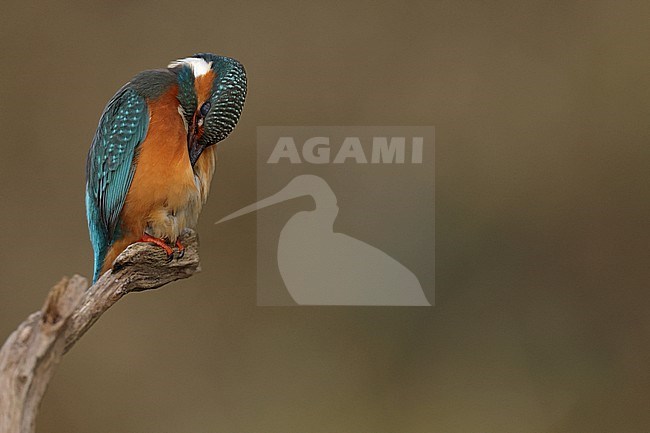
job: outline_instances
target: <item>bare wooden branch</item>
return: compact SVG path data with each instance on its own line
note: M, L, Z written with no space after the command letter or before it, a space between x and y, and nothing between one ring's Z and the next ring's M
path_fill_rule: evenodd
M116 258L111 271L106 272L90 289L85 278L76 275L71 278L64 278L52 288L43 307L28 317L9 337L0 350L0 433L32 433L35 429L35 420L42 397L60 359L97 320L109 308L127 293L157 288L176 280L186 278L199 271L198 240L195 231L185 231L180 240L186 247L184 257L167 262L166 255L159 247L142 243L132 245Z

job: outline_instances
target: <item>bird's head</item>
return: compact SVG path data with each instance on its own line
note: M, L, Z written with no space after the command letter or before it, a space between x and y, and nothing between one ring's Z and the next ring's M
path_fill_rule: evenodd
M171 63L168 67L177 76L178 84L178 91L179 111L187 128L187 141L190 161L193 167L204 149L226 138L235 127L239 119L245 101L247 81L244 68L237 60L208 53L201 53Z

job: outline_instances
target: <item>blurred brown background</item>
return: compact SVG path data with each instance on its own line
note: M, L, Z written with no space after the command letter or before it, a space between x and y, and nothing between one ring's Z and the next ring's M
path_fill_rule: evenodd
M168 1L42 2L4 2L0 19L2 65L0 92L0 226L3 232L0 254L0 332L3 340L27 314L39 308L49 288L63 275L92 273L84 207L84 160L102 108L115 91L135 73L202 50L236 57L248 68L249 96L239 127L222 147L211 197L200 224L202 274L156 291L128 296L108 312L64 359L44 399L38 427L39 432L400 432L647 432L650 428L650 330L648 272L650 42L648 2L387 2L364 1L190 2ZM435 308L263 308L255 306L255 215L214 227L215 220L255 200L255 127L259 125L435 125L437 141L436 300Z

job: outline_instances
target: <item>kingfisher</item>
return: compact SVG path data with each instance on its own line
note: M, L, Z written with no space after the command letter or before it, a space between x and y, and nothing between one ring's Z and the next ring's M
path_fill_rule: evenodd
M216 144L226 138L235 127L241 114L246 96L247 83L245 68L236 59L207 53L199 54L171 62L166 68L143 71L135 76L118 91L107 104L102 114L88 154L86 169L86 207L90 237L94 252L94 282L111 267L114 260L128 245L138 242L149 242L162 247L170 261L174 258L174 246L180 259L184 253L184 247L178 238L184 229L196 226L201 209L207 198L216 163Z

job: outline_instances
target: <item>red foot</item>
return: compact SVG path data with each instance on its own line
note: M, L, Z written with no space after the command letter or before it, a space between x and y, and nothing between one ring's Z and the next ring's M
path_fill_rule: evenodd
M139 240L139 242L146 242L155 244L162 248L166 253L169 262L173 259L173 249L162 239L153 237L145 233Z
M184 256L185 252L185 246L177 239L175 244L178 249L178 257L176 258L180 259Z

